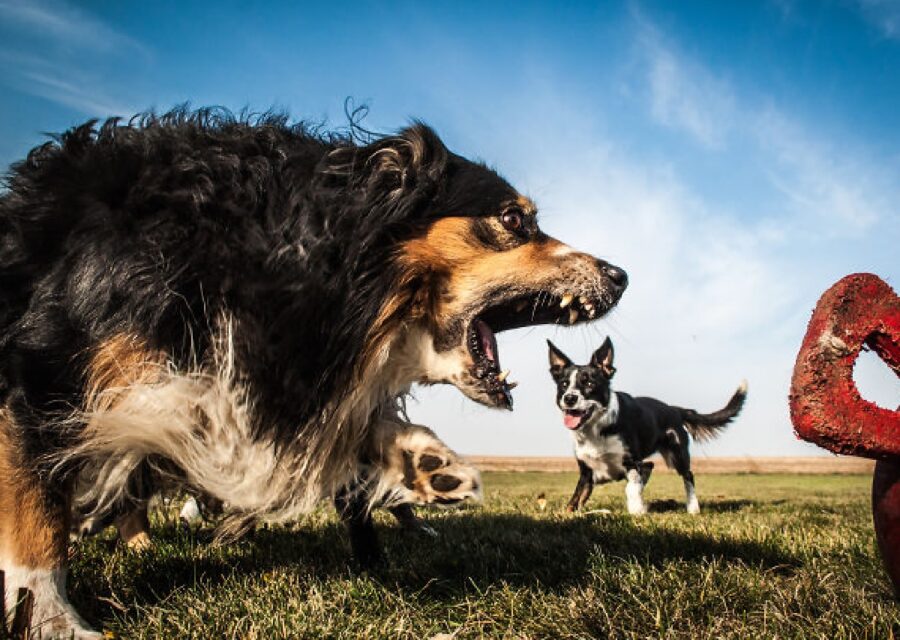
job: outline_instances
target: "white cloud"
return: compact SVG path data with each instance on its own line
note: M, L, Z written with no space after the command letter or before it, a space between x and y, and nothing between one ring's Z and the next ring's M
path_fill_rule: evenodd
M731 124L730 117L734 109L734 99L728 83L712 75L699 65L693 64L681 57L667 45L656 27L642 17L636 16L639 27L638 41L640 54L647 69L648 86L652 116L658 123L670 128L684 131L705 147L718 148L723 146Z
M759 116L747 116L749 130L754 132L757 142L772 161L769 173L771 181L803 221L819 222L820 233L842 235L860 233L880 221L896 215L896 203L900 201L900 190L897 186L896 175L897 167L887 167L869 158L862 152L844 144L839 147L828 140L811 134L802 127L774 109L766 108L759 110Z
M812 133L808 128L781 111L766 97L749 90L738 99L730 84L700 63L678 52L677 48L664 40L655 26L644 18L637 17L639 57L645 62L644 76L638 79L649 89L646 109L657 123L689 133L700 146L720 150L727 146L750 145L750 150L759 157L760 167L789 210L775 213L782 216L798 215L796 223L812 234L858 234L894 213L900 195L896 177L899 166L884 166L846 140L829 140L826 136ZM727 139L730 131L735 139Z
M81 48L109 51L126 48L149 56L149 51L138 41L112 28L75 7L61 2L47 2L43 0L15 1L2 0L0 4L0 16L9 23L15 23L38 37L45 37L60 42L65 42Z
M68 106L84 114L97 117L117 116L128 116L137 111L131 107L106 96L96 89L86 88L85 84L77 84L63 79L51 74L26 71L21 74L27 81L22 87L27 93L46 98L58 103Z
M134 114L129 100L121 97L129 93L128 87L115 81L123 69L145 66L152 58L150 51L138 41L120 32L81 10L66 3L37 0L33 2L14 2L0 0L0 23L3 27L4 46L0 51L0 60L6 63L6 73L0 76L1 82L22 92L47 99L93 117ZM135 76L127 76L128 82Z
M864 18L873 25L886 37L892 39L900 39L900 2L897 0L855 0L855 3L861 12Z

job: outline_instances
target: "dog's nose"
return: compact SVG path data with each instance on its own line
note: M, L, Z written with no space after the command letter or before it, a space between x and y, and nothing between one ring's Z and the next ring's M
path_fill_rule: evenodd
M628 281L627 273L622 269L614 265L601 261L601 270L604 274L615 287L621 291L627 287Z
M563 396L563 403L567 406L574 406L578 401L578 397L573 394L567 394Z

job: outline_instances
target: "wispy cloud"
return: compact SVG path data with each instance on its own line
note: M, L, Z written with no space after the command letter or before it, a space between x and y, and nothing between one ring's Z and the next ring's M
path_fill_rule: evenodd
M111 51L126 48L149 56L149 50L136 40L114 29L77 8L61 2L47 2L43 0L14 1L0 0L0 17L9 23L13 23L37 36L68 43L77 47L102 51Z
M845 143L839 146L825 138L810 134L806 129L774 109L760 109L759 115L750 118L750 125L762 150L767 153L771 161L769 172L770 181L786 199L793 211L803 223L818 223L818 231L824 235L840 235L857 234L870 228L880 220L888 219L896 214L896 203L900 201L900 190L895 177L898 167L891 168L866 156L865 152Z
M646 63L651 114L657 122L667 127L684 131L705 147L720 148L725 142L725 138L732 124L731 115L734 110L734 99L727 83L711 74L701 66L679 56L665 41L654 25L641 16L637 16L640 51Z
M5 72L0 78L0 82L18 91L43 98L90 116L126 115L134 112L127 98L130 76L120 82L122 68L145 67L152 60L151 51L139 42L80 9L59 1L36 0L28 2L0 1L0 34L4 39L4 45L0 52L0 59L7 63Z
M22 77L27 81L23 87L25 91L34 95L46 98L70 107L84 114L100 117L113 116L126 116L134 113L136 109L107 96L95 89L86 89L84 84L78 84L50 74L26 71L22 73Z
M855 3L861 12L864 18L881 32L883 36L892 39L900 39L900 3L896 0L855 0Z
M657 123L689 134L701 147L719 150L749 145L751 151L760 157L760 164L772 186L776 188L788 210L779 215L797 215L808 231L845 234L863 231L892 213L900 193L893 176L899 167L885 167L851 142L830 139L825 135L811 133L810 129L775 106L771 97L748 88L737 98L731 84L701 63L678 51L644 16L637 19L637 40L641 57L645 62L643 81L646 87L648 112Z

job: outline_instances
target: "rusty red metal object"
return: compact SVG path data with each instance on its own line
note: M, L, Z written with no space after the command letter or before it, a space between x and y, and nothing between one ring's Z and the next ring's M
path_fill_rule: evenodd
M852 378L853 368L859 352L865 345L875 351L900 377L900 300L888 285L872 274L854 274L844 278L830 288L820 299L813 314L794 368L790 398L791 417L798 436L837 453L887 460L900 459L900 413L879 407L861 397Z
M872 491L873 519L877 543L886 569L894 585L895 594L900 598L900 463L878 461L875 468Z
M790 395L791 418L798 436L834 452L877 459L872 490L873 520L878 546L896 593L900 598L900 412L885 409L862 399L851 376L858 354L864 346L873 350L900 377L900 299L886 283L873 274L853 274L842 279L822 295L814 311L795 364Z

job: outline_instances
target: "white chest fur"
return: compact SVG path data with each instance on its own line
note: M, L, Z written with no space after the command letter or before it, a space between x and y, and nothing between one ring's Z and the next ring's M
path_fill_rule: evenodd
M618 434L604 435L596 433L594 429L587 427L581 431L575 433L575 457L592 469L595 482L604 482L623 478L626 472L623 462L626 453L623 441Z

